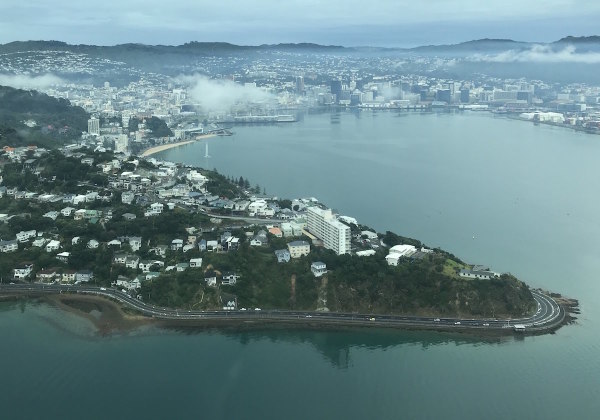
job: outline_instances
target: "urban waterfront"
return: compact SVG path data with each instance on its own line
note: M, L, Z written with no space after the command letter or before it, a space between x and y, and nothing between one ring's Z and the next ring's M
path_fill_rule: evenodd
M600 268L600 226L597 221L600 201L596 193L600 178L598 137L564 129L496 118L487 114L429 114L386 112L342 112L304 115L297 124L235 127L233 136L213 138L155 155L159 158L218 169L222 174L247 177L273 194L290 198L312 196L367 225L423 240L429 246L440 246L468 262L488 264L496 271L509 271L529 284L580 299L582 314L576 325L561 328L555 335L517 339L487 340L442 333L356 330L350 331L179 332L148 329L125 335L98 337L88 323L45 305L3 303L0 324L4 337L5 390L0 400L11 418L52 417L137 417L276 418L482 418L592 418L600 407L597 380L600 369L599 311L594 304L600 292L596 276ZM212 158L204 159L206 141Z

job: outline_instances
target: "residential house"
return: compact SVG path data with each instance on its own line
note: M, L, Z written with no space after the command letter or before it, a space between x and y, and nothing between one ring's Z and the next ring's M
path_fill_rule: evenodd
M224 273L222 277L222 285L235 285L240 276L234 273Z
M189 262L189 267L192 268L200 268L202 264L202 258L191 258Z
M24 279L30 276L32 272L33 268L33 264L26 264L24 265L13 269L13 277L16 279Z
M62 274L61 281L63 283L74 283L76 279L76 271L74 270L64 270Z
M81 238L78 236L74 237L73 236L71 243L72 241L72 245L77 245L79 242Z
M269 233L270 233L276 237L280 238L283 237L283 234L281 229L277 227L272 227L268 229Z
M55 211L50 211L44 214L43 213L43 217L49 218L55 221L59 214L59 212Z
M120 240L116 239L113 239L107 243L107 246L116 246L121 247L122 244Z
M76 209L72 207L66 207L62 209L61 209L60 213L65 217L70 217L73 212Z
M183 248L183 240L181 239L173 239L171 245L171 250L176 251L177 251Z
M16 240L21 243L26 242L30 239L36 237L36 230L30 230L28 231L21 231L16 234Z
M157 245L157 246L151 249L150 252L152 252L156 255L164 258L166 255L168 248L168 246L166 245Z
M151 267L154 265L154 261L148 260L143 260L139 262L138 268L143 272L145 273L150 272Z
M131 191L123 191L121 195L121 199L122 203L129 205L131 205L132 204L135 197L135 193Z
M84 209L79 209L74 212L74 220L83 220L85 216L86 212L86 210Z
M290 261L291 255L288 249L280 249L275 251L275 253L278 263L285 263Z
M161 214L163 210L163 206L164 207L162 203L154 203L150 205L150 209L157 214Z
M56 258L60 261L66 263L68 263L71 253L66 251L64 252L63 252L56 254Z
M200 251L206 251L207 247L207 241L205 239L201 239L198 243L199 252Z
M220 246L218 242L215 240L208 240L206 244L208 252L209 251L218 251Z
M266 231L262 230L261 230L251 239L250 244L252 246L265 246L269 243L268 242Z
M205 277L204 279L207 284L207 286L214 287L216 287L217 283L217 278L215 273L213 272L207 272L206 274L205 272Z
M303 240L301 241L295 241L288 243L288 249L290 253L291 258L297 258L308 255L310 252L310 246L308 242Z
M91 239L87 244L87 248L92 249L97 249L99 246L99 242L97 240L93 239Z
M134 220L136 219L136 215L132 213L125 213L121 216L126 220L129 221Z
M115 253L113 257L113 263L118 264L124 265L126 263L127 257L128 255L124 253Z
M160 273L158 272L147 272L145 276L145 280L151 280L160 276Z
M181 263L176 264L176 269L178 272L182 272L186 270L189 266L189 264L185 262Z
M60 246L60 242L57 240L52 240L46 244L45 249L46 252L54 252L59 250Z
M142 243L142 238L140 237L135 236L133 237L129 237L129 244L133 252L134 252L138 251L141 247Z
M134 255L131 255L127 257L125 262L125 266L132 269L137 269L140 260L138 256Z
M320 277L323 275L327 273L327 271L326 264L322 262L318 261L317 262L313 262L311 265L311 271L315 277Z
M41 247L40 248L44 246L48 240L44 238L37 238L32 242L32 246L39 247Z
M234 251L238 249L239 247L240 242L240 238L234 237L235 236L230 236L224 241L222 245L223 249L229 252L230 251Z
M51 269L40 270L36 275L36 280L41 282L50 283L54 282L57 276L59 276L57 268L49 268Z
M93 271L89 270L81 270L76 273L76 277L75 279L76 283L85 283L89 282L94 279L93 278Z
M86 196L84 195L78 194L80 195L76 195L72 196L71 203L71 204L76 205L87 202L86 201Z

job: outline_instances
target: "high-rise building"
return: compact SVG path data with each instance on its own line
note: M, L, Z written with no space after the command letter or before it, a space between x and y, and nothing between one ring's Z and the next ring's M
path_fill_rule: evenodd
M297 76L296 79L296 93L299 94L303 94L305 89L303 76Z
M325 248L333 250L338 255L350 253L351 245L350 247L351 232L350 227L338 221L334 216L330 210L324 210L317 207L309 207L307 210L307 225L308 231L319 239L323 241Z
M127 153L128 144L129 142L128 135L126 134L121 134L115 139L114 144L114 152L117 153Z
M470 97L470 90L467 88L462 88L460 91L460 101L463 103L469 103Z
M339 80L334 80L332 81L331 82L331 93L335 95L336 95L335 101L337 102L341 99L342 87L342 82Z
M100 135L100 127L99 120L100 119L93 117L88 120L88 133L92 135Z

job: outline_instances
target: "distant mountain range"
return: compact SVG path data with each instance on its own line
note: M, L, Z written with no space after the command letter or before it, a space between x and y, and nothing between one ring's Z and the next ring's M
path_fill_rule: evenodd
M292 43L266 44L251 46L233 44L225 42L200 42L194 41L177 46L161 45L148 45L136 43L119 44L112 46L100 46L80 44L74 45L59 41L17 41L4 44L0 44L0 53L53 50L58 51L67 51L92 54L120 55L124 53L189 54L198 54L205 55L260 51L300 51L340 52L367 51L431 52L452 51L456 52L483 51L487 52L510 49L521 49L528 48L534 45L561 46L571 44L577 47L588 47L592 45L600 46L600 36L584 36L580 37L568 36L550 43L516 41L511 39L478 39L455 44L437 45L428 45L409 48L361 47L347 47L335 45L323 45L311 43Z

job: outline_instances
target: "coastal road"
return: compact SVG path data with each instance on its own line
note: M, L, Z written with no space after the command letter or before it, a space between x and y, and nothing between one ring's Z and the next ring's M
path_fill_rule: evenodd
M146 316L158 319L171 320L237 320L242 321L261 320L305 322L329 324L388 326L402 328L430 328L444 330L491 330L512 331L516 325L523 326L527 332L542 332L554 329L563 321L565 314L564 309L551 297L538 291L531 291L537 305L536 313L529 317L510 319L487 319L409 316L327 312L294 311L280 310L262 310L255 308L235 310L202 311L177 309L154 306L132 297L121 290L82 285L41 284L39 283L21 283L17 284L0 284L0 295L30 295L71 293L100 296L114 300L130 307Z

